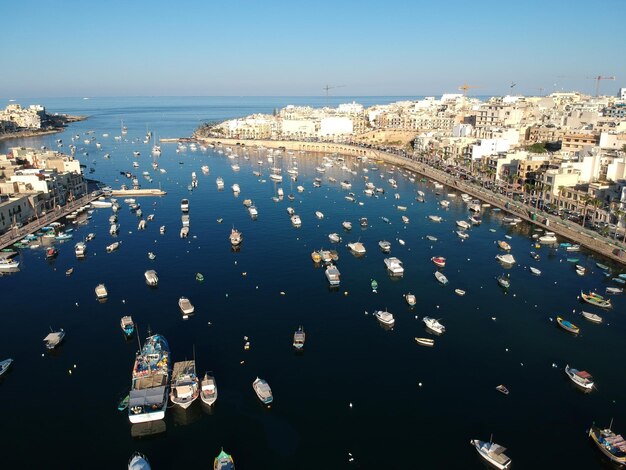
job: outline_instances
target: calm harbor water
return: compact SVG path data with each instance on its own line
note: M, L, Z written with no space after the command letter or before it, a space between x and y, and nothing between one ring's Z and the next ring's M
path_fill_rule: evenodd
M73 240L59 245L60 257L48 263L43 249L21 250L21 272L1 277L0 358L12 357L16 363L0 384L5 448L3 468L37 468L52 461L55 468L123 468L135 449L147 454L154 468L209 468L221 447L233 455L238 469L397 468L484 468L468 440L490 438L508 448L515 468L602 468L602 457L584 432L593 421L626 433L626 381L621 360L626 352L625 298L613 297L614 309L603 313L577 300L581 289L602 292L610 285L590 253L540 248L541 261L530 258L532 229L529 225L502 226L503 214L485 209L481 226L470 229L470 239L459 240L454 221L468 218L467 206L446 187L438 196L430 183L412 182L394 167L345 158L354 175L341 169L341 162L319 174L322 155L295 155L299 171L297 183L288 181L289 154L274 160L285 171L282 185L270 182L267 156L251 149L233 160L213 150L177 153L175 144L163 144L158 163L167 173L152 170L151 145L140 143L148 128L158 137L188 136L200 122L264 112L290 104L324 105L324 98L111 98L40 100L49 110L91 116L61 134L19 141L18 145L54 147L60 137L67 146L71 136L93 130L103 149L77 143L80 161L96 170L90 176L114 187L130 183L119 171L150 172L152 184L139 176L143 187L161 187L169 193L163 198L139 198L144 215L156 215L144 231L137 230L138 219L123 203L119 213L121 249L107 255L109 209L96 209L87 224L76 227ZM125 341L119 326L120 316L131 314L138 324L142 341L149 327L169 339L173 361L196 358L198 372L214 371L220 395L211 415L196 402L188 411L168 409L163 432L141 436L147 430L130 426L126 413L117 412L117 402L128 390L137 340ZM322 269L311 263L310 251L321 248L338 250L341 288L331 292ZM598 389L587 395L575 389L562 370L566 364L593 373ZM402 259L406 271L402 280L388 277L377 242L383 238L392 242L391 255ZM276 400L269 411L260 405L250 385L257 375L270 383ZM518 264L506 270L493 258L500 252L494 242L507 235ZM68 332L63 346L49 355L41 342L51 326ZM179 239L181 197L190 199L191 237ZM431 256L446 256L447 287L436 283ZM96 233L84 261L76 261L72 246L90 232ZM425 332L422 317L439 317L448 331L438 338ZM387 308L397 320L392 331L383 330L370 313ZM292 333L302 324L307 334L305 353L296 356L291 345ZM183 321L176 301L184 294L196 307L195 315ZM574 337L555 326L559 314L582 328ZM231 251L228 235L234 225L245 237L240 251ZM360 239L368 250L362 259L352 256L345 245ZM387 192L379 197L366 197L364 175ZM360 204L346 201L338 182L348 179ZM155 268L161 281L155 290L145 286L143 272ZM105 304L95 301L94 287L104 281L110 294ZM260 217L252 221L241 202L249 197L256 203ZM580 316L582 309L603 315L605 323L593 325ZM286 210L291 205L302 218L302 228L293 228ZM507 271L513 284L507 293L500 288L495 278ZM416 335L436 338L433 349L415 345ZM353 98L364 105L393 101L399 98ZM409 308L402 297L407 291L417 295L417 307ZM272 201L279 186L296 200ZM122 119L129 129L125 142L116 142ZM587 275L579 277L568 257L587 267ZM344 240L333 247L326 235L338 231ZM192 170L198 174L199 186L189 193ZM414 201L417 190L426 192L426 204ZM505 397L494 388L505 383L511 394ZM343 219L354 223L351 233L340 228ZM226 189L218 191L214 180L222 175ZM442 215L443 223L429 222L428 214ZM358 228L358 218L367 216L369 228ZM452 202L446 211L437 204L444 197ZM236 198L229 187L239 183L242 193ZM378 280L378 294L371 293L370 280ZM312 188L315 176L323 179L322 188ZM528 266L540 268L542 276L532 276ZM244 335L250 337L251 349L244 352ZM393 190L386 179L396 178L399 187ZM195 282L196 271L204 274L204 283ZM454 294L455 287L467 291L463 298ZM1 142L0 152L17 143ZM209 165L210 175L203 175L200 166ZM230 168L235 161L242 167L237 173ZM407 212L397 211L396 204L408 206ZM353 99L333 98L331 104Z

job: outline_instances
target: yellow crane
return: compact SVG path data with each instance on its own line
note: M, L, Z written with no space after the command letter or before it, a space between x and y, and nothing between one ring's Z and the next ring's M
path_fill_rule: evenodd
M465 83L457 88L461 91L463 91L464 96L466 96L469 89L475 88L479 88L479 86L475 86L469 85Z

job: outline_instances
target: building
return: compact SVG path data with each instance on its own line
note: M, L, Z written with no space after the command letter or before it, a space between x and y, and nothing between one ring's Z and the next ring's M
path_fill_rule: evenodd
M562 151L565 152L574 153L579 151L589 146L593 147L599 144L599 135L588 133L590 134L574 133L564 133L562 141Z

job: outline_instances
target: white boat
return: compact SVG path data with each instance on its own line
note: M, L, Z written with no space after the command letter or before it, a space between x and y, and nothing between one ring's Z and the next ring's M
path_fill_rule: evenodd
M419 344L424 346L428 346L430 347L434 346L435 340L430 338L416 337L415 336L415 341Z
M588 320L595 323L602 323L603 320L602 317L596 314L588 312L582 311L582 316Z
M239 193L241 190L239 184L235 183L236 184L233 184L231 188L234 194L235 193Z
M544 236L539 237L539 242L545 244L553 244L557 242L557 238L553 232L545 232Z
M391 249L391 244L389 241L385 240L381 240L378 244L383 253L389 253Z
M145 271L144 275L147 285L152 286L157 286L158 284L158 278L157 274L155 270L149 270Z
M87 248L86 244L83 242L78 242L75 246L75 254L77 258L81 258L85 257Z
M104 284L100 284L95 288L95 292L98 300L106 299L108 296L108 292Z
M407 224L409 223L409 219L408 217L403 215L402 218L403 223Z
M199 381L196 373L194 360L188 361L182 361L174 363L172 378L172 383L170 395L170 399L174 405L177 405L186 410L199 396Z
M19 266L20 262L15 260L11 260L5 257L1 257L3 258L0 258L0 271L8 271L17 269Z
M394 257L386 258L385 257L384 262L389 272L392 276L403 276L404 272L403 264L398 258Z
M477 213L481 212L481 202L478 200L472 200L468 205L469 210Z
M623 288L613 287L606 287L606 293L614 295L623 293ZM584 274L584 271L581 272ZM577 272L579 271L578 269Z
M570 366L566 364L565 372L573 383L585 389L593 390L594 384L593 377L588 372L584 371L580 371L576 369L568 367Z
M13 359L9 358L10 359L6 359L0 362L0 377L1 377L7 372L11 365L13 361Z
M253 383L253 388L256 394L259 399L263 404L268 405L273 402L273 395L270 387L268 383L264 380L257 377Z
M471 226L467 221L463 220L458 220L457 222L456 220L456 225L461 228L465 230L469 229Z
M189 233L189 226L183 226L180 231L180 238L187 238Z
M374 312L374 315L377 320L382 324L386 326L392 326L395 324L395 320L393 316L390 312L384 311L379 311L381 310Z
M438 241L438 238L434 236L430 235L427 235L426 238L427 240L435 242Z
M256 207L257 206L251 205L252 206L248 207L248 210L250 217L254 219L255 218L258 216L258 211Z
M324 214L320 211L316 211L315 214L318 219L322 219L324 218Z
M159 230L160 232L160 234L164 234L166 230L166 227L165 226L161 226Z
M232 246L237 246L241 243L243 238L241 232L237 231L233 226L233 228L229 237Z
M348 243L349 248L353 253L361 255L366 253L366 250L364 246L361 242L354 242L352 243Z
M438 334L443 334L445 331L445 327L437 319L425 316L422 321L423 321L427 328L434 332Z
M476 440L471 440L470 442L476 449L480 457L499 470L503 470L507 469L511 466L512 460L504 454L507 449L495 443Z
M201 388L200 397L202 402L210 406L214 404L217 400L218 392L215 379L212 373L206 372L201 382Z
M534 267L529 267L530 270L532 274L537 275L537 276L541 275L541 270L538 269Z
M460 296L464 296L465 295L465 291L460 289L455 289L455 293Z
M513 265L516 261L513 255L506 253L508 254L500 254L496 255L496 259L502 263L508 265Z
M442 217L435 215L429 215L428 217L431 221L436 222L440 222L442 221Z
M412 307L416 305L416 297L414 294L408 293L404 295L405 301L406 301L408 305Z
M223 178L219 177L217 177L216 180L216 184L218 189L220 189L220 190L224 188L224 182Z
M326 267L325 274L328 281L331 286L336 286L340 285L340 273L338 269L335 265L331 264L330 264Z
M328 235L329 240L334 243L340 243L342 239L337 233L332 233Z
M113 203L109 201L105 201L104 199L99 199L91 202L91 206L95 208L107 208L112 207Z
M297 191L301 193L302 192L304 192L304 187L300 185L297 186Z
M342 227L346 230L351 230L352 228L352 223L348 221L344 221L343 223L342 221Z
M450 204L451 203L447 200L442 200L441 202L440 200L440 205L445 208L448 208Z
M189 317L187 316L193 313L195 309L191 302L190 302L188 298L184 297L181 297L178 302L179 307L182 313L183 313L183 318L185 319Z
M299 215L295 214L292 216L291 217L291 222L294 227L300 227L302 223L300 218Z
M438 271L437 270L434 274L436 278L441 284L446 285L448 284L448 280L446 276L442 273Z
M406 206L398 205L397 208L399 211L406 211L407 209L407 207Z
M59 329L58 331L51 331L43 340L45 345L47 349L51 350L57 347L63 340L65 336L65 333L63 329Z
M463 240L468 239L470 235L466 232L459 230L460 231L456 231L457 236Z
M209 167L207 165L203 165L201 168L201 170L205 175L208 174L209 174Z

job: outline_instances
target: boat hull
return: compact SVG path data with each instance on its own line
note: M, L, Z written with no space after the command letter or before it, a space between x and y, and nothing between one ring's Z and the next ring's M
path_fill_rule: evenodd
M134 424L154 421L161 420L165 418L165 410L160 410L154 412L135 414L129 414L129 421Z

